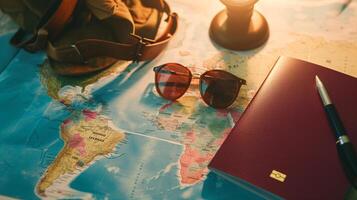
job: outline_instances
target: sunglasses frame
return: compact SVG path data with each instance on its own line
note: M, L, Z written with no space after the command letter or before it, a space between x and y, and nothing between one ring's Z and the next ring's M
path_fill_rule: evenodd
M212 70L208 70L201 74L195 74L194 76L189 68L178 63L166 63L161 65L160 65L153 68L153 70L155 73L155 84L156 90L159 94L159 95L165 99L169 100L174 101L178 99L184 95L187 91L191 84L192 79L194 78L198 78L199 80L199 89L202 100L209 106L218 109L224 108L228 107L233 104L239 94L240 88L242 85L246 85L246 81L244 79L240 78L233 74L229 72L223 70L215 69ZM212 72L219 72L228 74L233 78L236 83L240 85L237 92L235 92L235 95L226 107L220 107L214 106L207 102L202 93L201 87L203 80L204 82L203 78L206 74ZM175 98L171 99L162 94L161 90L159 89L159 85L158 74L163 67L167 66L170 65L177 65L188 71L189 80L187 86L182 94ZM218 77L212 77L216 79Z

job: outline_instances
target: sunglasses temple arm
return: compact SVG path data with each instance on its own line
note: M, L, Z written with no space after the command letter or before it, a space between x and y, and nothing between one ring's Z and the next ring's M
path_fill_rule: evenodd
M234 81L238 80L239 84L246 85L246 80L245 80L241 78L237 77L237 79L225 79L217 77L209 76L206 75L205 77L207 78L216 79L220 79L226 81ZM196 78L198 77L193 76Z

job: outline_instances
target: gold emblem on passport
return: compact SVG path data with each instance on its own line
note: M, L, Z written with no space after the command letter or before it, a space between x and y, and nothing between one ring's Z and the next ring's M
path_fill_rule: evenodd
M275 170L272 170L271 175L270 173L270 177L278 181L283 182L284 182L287 176L287 175Z

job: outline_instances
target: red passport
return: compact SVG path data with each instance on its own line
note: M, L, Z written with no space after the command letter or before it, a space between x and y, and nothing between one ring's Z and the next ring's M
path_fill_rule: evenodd
M337 200L343 199L350 186L344 174L343 169L338 157L334 133L330 127L317 90L315 84L315 75L318 75L325 85L346 129L352 143L357 147L357 78L314 64L293 58L280 57L244 113L211 162L209 168L226 177L261 194L266 198L278 196L290 200L306 200L310 199Z

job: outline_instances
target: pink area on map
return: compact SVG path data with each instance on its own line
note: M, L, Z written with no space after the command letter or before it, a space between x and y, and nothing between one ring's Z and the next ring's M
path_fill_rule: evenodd
M220 110L216 110L218 111L216 112L218 117L226 117L229 112L225 109L218 109Z
M68 119L64 120L64 121L61 126L61 128L64 128L68 126L72 121L71 119Z
M194 133L192 132L188 132L187 134L186 132L185 143L193 143L196 139L196 137Z
M72 148L77 149L81 155L82 156L86 154L85 147L85 142L83 137L78 133L74 134L72 138L70 138L68 145Z
M85 120L88 121L95 119L96 119L97 115L97 113L89 110L87 110L86 109L82 111L85 117Z
M159 112L163 112L167 109L172 106L173 102L169 102L171 103L168 103L164 105L161 107L160 106Z
M241 112L235 111L230 111L230 113L235 123L238 121L241 116Z
M202 167L196 166L202 163L204 164L208 164L208 163L211 159L214 156L209 154L207 155L200 155L200 153L196 150L187 145L186 144L185 149L185 150L183 154L180 159L180 165L181 165L180 169L181 181L182 184L194 184L202 180L204 176L207 172L207 167Z
M186 144L185 147L184 151L180 158L179 163L180 161L180 171L181 183L184 184L194 184L200 181L204 178L204 176L208 171L207 167L208 162L212 159L213 155L208 153L206 155L202 155L197 149L193 148L188 144ZM204 167L197 166L202 163Z

